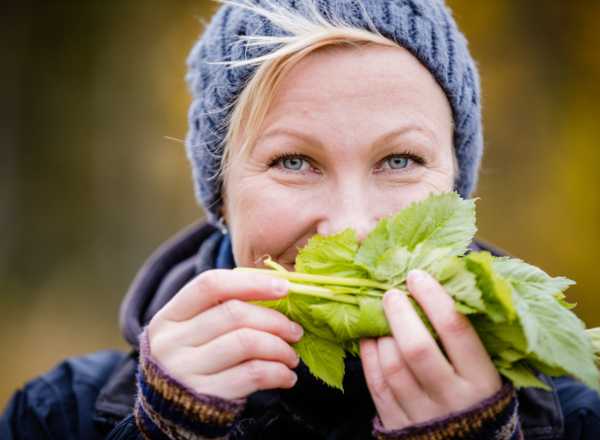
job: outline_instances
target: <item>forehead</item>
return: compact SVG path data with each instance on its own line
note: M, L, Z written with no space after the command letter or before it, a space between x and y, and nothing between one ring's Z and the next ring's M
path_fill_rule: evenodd
M314 89L320 94L322 99L352 99L359 97L369 98L376 95L385 102L391 96L409 101L413 98L425 98L433 104L450 107L442 90L428 70L408 51L400 47L388 47L376 44L361 46L326 47L313 52L302 59L291 71L281 85L276 98L289 97L295 89L300 89L301 93Z
M340 127L352 131L354 136L367 137L410 128L442 138L452 131L452 115L446 96L431 74L412 54L400 47L389 47L373 44L365 46L326 47L313 52L304 58L294 67L283 81L270 106L259 132L259 136L269 131L296 128L303 130L328 129L329 134L336 133L341 136Z

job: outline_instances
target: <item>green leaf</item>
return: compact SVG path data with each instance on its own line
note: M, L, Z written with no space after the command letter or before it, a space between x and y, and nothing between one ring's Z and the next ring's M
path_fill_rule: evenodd
M517 362L508 366L500 361L494 361L501 374L508 378L516 388L531 387L541 388L550 391L553 390L538 379L526 362L522 361Z
M328 325L335 334L338 342L354 339L360 337L357 333L356 326L359 319L360 311L359 307L355 305L345 304L341 304L331 301L324 304L318 304L310 306L310 312L317 323L324 323Z
M465 252L476 231L475 222L475 200L464 200L456 193L444 193L437 195L430 193L429 197L419 202L415 202L400 211L388 221L388 225L390 246L406 246L412 251L418 244L425 243L434 247L452 247L450 255L459 255Z
M329 301L323 299L306 295L296 294L292 293L279 300L269 301L259 301L255 303L264 307L270 308L280 312L291 320L302 326L304 330L318 335L322 338L332 342L337 340L332 330L327 325L316 322L313 318L310 310L310 306L327 303Z
M543 293L555 296L559 299L564 298L563 292L571 285L576 283L564 277L553 278L537 267L528 264L519 259L503 257L505 258L496 258L494 262L494 266L499 276L512 283L523 283Z
M488 316L481 314L469 316L470 320L478 334L490 356L495 357L499 356L507 350L513 350L524 353L526 352L528 347L527 340L521 327L519 322L515 321L511 323L497 323L491 320Z
M360 357L360 340L358 339L353 339L355 340L345 341L345 342L341 344L341 347L348 352L353 356Z
M310 240L308 244L304 249L300 249L300 254L297 258L295 268L297 272L321 275L356 278L368 278L368 272L362 267L354 264L354 260L358 246L358 239L354 229L350 228L341 233L322 238L319 234Z
M472 307L466 305L460 302L455 302L455 309L464 315L468 315L477 313L480 311Z
M377 268L375 272L376 279L398 288L406 290L406 279L409 271L415 269L419 269L424 270L430 273L443 271L443 267L439 267L444 264L443 260L451 248L447 247L438 248L430 246L426 244L420 244L411 252L408 247L396 247L391 249L379 258Z
M535 358L535 354L533 353L525 357L525 359L530 366L535 369L539 371L540 373L552 376L558 377L570 374L568 371L563 368L555 366L550 366L544 362L539 360Z
M471 309L481 311L485 310L481 292L477 287L475 276L468 271L462 260L455 257L447 258L446 256L452 248L448 247L435 248L427 244L418 244L412 252L406 247L398 247L391 249L378 260L378 266L375 273L376 278L398 288L406 291L406 278L411 269L420 269L426 271L442 284L445 289L454 299L463 303Z
M355 331L357 338L364 337L374 337L391 335L391 331L386 317L382 307L382 303L381 299L367 296L360 296L358 297L360 312Z
M590 329L586 330L586 334L590 337L591 341L595 348L595 353L599 355L600 355L600 328L592 328L594 329Z
M293 293L280 300L258 303L279 311L305 328L305 334L300 343L292 344L314 375L334 387L342 388L345 351L360 356L359 338L390 335L391 331L382 307L382 296L390 288L406 289L406 276L411 269L421 269L431 274L455 300L455 309L467 315L492 360L502 374L518 387L531 386L547 388L536 376L533 370L554 376L571 374L597 390L600 374L595 364L595 353L600 354L600 328L585 332L582 322L568 309L574 306L565 302L563 293L573 282L565 278L552 278L541 270L516 259L496 258L486 252L470 254L462 258L457 257L465 252L474 232L474 200L464 201L455 193L430 196L421 202L412 204L390 218L382 219L359 248L356 232L352 229L324 238L320 234L311 239L296 259L296 273L288 273L271 261L270 266L280 271L273 274L290 279ZM438 337L424 313L410 294L409 299L420 317L434 337Z
M442 259L436 264L429 267L428 271L434 278L440 282L446 291L457 301L456 306L458 310L462 307L472 313L485 311L485 306L482 298L482 294L477 285L475 275L467 270L466 266L463 259L453 257Z
M312 374L323 381L330 386L337 388L343 391L344 361L345 355L344 349L337 344L328 341L308 331L304 333L302 338L298 343L291 344L298 354L308 367Z
M589 386L597 390L599 389L600 374L595 365L594 347L589 337L583 330L583 324L575 315L564 308L551 296L541 294L538 289L527 284L516 283L512 285L520 300L516 301L516 310L528 344L527 351L533 354L535 359L551 367L559 367L575 376Z
M388 224L389 218L382 218L377 224L373 230L368 235L356 253L355 264L365 268L373 276L378 265L378 259L392 247L389 238Z
M305 332L300 342L291 345L309 368L313 375L331 386L342 389L342 381L344 373L344 365L343 360L345 356L344 351L336 342L337 340L331 328L314 320L309 307L328 303L329 301L304 295L290 294L280 300L272 301L261 301L256 304L279 311L293 321L301 325Z
M504 350L499 353L499 357L511 363L514 363L527 357L528 356L524 353L513 348L509 348Z
M501 277L497 276L494 264L494 257L488 252L482 252L480 253L471 253L462 259L468 270L475 275L478 287L482 294L482 298L485 305L486 313L496 322L512 321L516 317L515 306L511 288L508 282Z
M569 303L561 299L557 299L557 302L563 307L568 310L570 310L576 307L577 303Z

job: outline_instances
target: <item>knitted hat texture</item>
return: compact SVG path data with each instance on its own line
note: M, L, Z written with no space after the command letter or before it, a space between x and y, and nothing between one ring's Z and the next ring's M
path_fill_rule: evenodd
M446 95L453 113L454 127L454 145L460 172L455 188L462 197L469 198L475 186L483 149L479 76L474 62L469 52L466 39L459 31L448 7L441 0L361 0L362 6L355 0L270 0L289 8L301 8L306 1L316 1L320 14L369 31L370 22L385 37L395 41L414 55L431 73ZM231 106L256 67L251 65L232 68L219 63L250 59L263 55L270 49L265 47L247 47L240 37L247 35L264 36L280 36L286 33L262 16L236 5L225 4L216 13L189 55L188 62L189 71L186 77L193 99L188 115L189 129L186 141L187 155L192 165L196 197L206 210L210 221L215 222L220 216L221 199L218 175L220 163L220 148L226 133L225 121L231 111ZM260 4L263 0L250 0Z

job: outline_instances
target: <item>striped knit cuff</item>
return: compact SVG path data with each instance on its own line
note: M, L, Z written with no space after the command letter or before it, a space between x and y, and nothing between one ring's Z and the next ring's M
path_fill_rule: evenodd
M375 419L373 435L379 440L422 440L429 439L444 440L465 439L488 440L523 440L517 410L518 405L515 391L510 381L496 394L480 403L463 411L423 423L414 425L398 430L386 430L382 425L378 415Z
M169 375L150 354L147 327L140 337L140 364L137 375L138 394L135 409L136 423L141 434L147 440L170 440L174 439L201 440L210 439L215 440L226 439L233 428L237 417L245 405L245 399L230 400L198 393Z

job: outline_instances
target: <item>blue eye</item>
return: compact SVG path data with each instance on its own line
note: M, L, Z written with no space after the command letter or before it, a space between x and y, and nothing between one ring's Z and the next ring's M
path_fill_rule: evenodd
M285 168L292 170L300 170L307 165L309 165L303 159L297 158L286 158L288 159L284 159L281 163Z
M409 164L410 159L406 157L392 157L386 161L386 164L392 169L399 169L406 168Z

